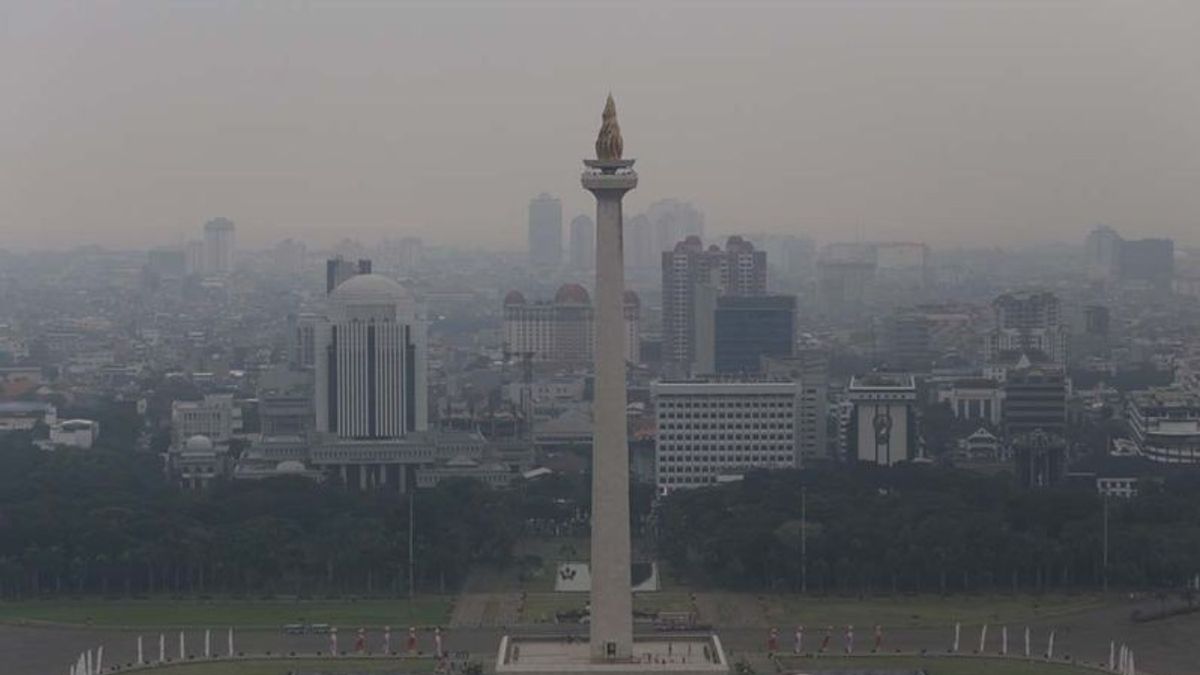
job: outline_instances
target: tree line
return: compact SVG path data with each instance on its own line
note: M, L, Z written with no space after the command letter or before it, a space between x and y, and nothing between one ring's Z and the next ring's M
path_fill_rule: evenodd
M1143 481L1136 499L1108 499L1108 566L1104 565L1105 506L1092 483L1022 492L1007 475L982 475L938 466L904 465L889 467L863 466L751 473L741 482L674 494L655 512L658 553L684 581L738 589L854 593L880 592L1031 591L1100 588L1106 585L1133 588L1183 588L1200 570L1200 474L1186 471L1160 481Z
M137 595L142 594L408 594L410 585L409 498L400 494L359 493L289 477L259 481L218 483L203 492L180 492L163 478L160 460L152 454L104 450L42 452L19 433L0 437L0 598L61 594ZM522 524L521 492L493 491L474 481L447 481L434 489L418 491L414 499L411 580L417 593L454 588L474 565L506 566Z

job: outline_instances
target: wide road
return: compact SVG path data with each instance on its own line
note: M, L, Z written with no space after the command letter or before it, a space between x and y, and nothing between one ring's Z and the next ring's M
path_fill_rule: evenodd
M1071 656L1093 664L1107 660L1109 639L1123 640L1136 650L1138 668L1154 675L1195 675L1200 669L1200 614L1141 624L1129 621L1129 607L1112 607L1031 624L1033 654L1044 654L1049 631L1055 630L1055 657ZM135 658L137 635L143 635L146 658L158 659L158 633L92 628L0 625L0 654L5 655L0 671L8 675L62 675L79 651L104 645L106 664L131 663ZM309 653L329 651L329 637L316 635L286 635L276 631L243 631L235 633L235 650L250 653ZM884 635L884 651L945 651L952 645L953 629L944 628L889 630ZM491 661L504 627L455 628L446 633L444 644L448 650L469 652L481 661ZM763 627L722 626L717 629L724 644L734 658L741 653L762 653L766 650L767 632ZM540 625L506 627L509 632L565 635L569 633L586 634L586 626ZM959 650L969 652L978 648L980 626L963 626ZM203 631L191 630L185 634L187 653L198 656L203 653ZM1009 653L1023 652L1024 626L1009 626ZM856 631L856 651L869 650L872 640L870 626L859 626ZM339 649L352 650L356 627L341 627ZM213 651L226 652L226 633L222 627L214 627L212 638ZM178 658L178 630L165 635L167 656ZM989 627L987 652L1000 650L1000 626ZM780 648L790 650L792 646L792 627L780 626ZM806 637L806 652L818 646L822 632L810 628ZM382 633L376 629L368 633L371 651L382 650ZM392 634L393 650L403 649L405 634L399 629ZM422 632L419 644L424 651L432 650L432 635ZM832 641L833 648L842 649L842 632L839 627Z

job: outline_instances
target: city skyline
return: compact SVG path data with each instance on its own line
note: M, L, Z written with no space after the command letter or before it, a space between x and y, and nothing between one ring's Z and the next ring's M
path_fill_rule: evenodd
M736 12L719 6L634 5L620 22L595 4L571 12L552 5L357 7L341 12L230 5L91 8L33 4L1 9L11 30L0 69L15 103L0 111L0 223L8 249L103 244L117 248L178 243L216 213L238 222L239 241L252 249L290 236L324 244L337 239L416 235L435 243L519 250L529 198L543 191L563 196L564 221L589 209L572 188L574 159L584 148L561 139L585 138L594 80L612 85L628 112L646 121L633 140L658 179L628 204L631 214L669 196L692 202L705 212L712 232L793 232L822 240L923 240L951 245L1009 245L1076 240L1100 222L1137 237L1173 237L1187 247L1200 199L1190 187L1200 169L1200 99L1185 83L1198 54L1189 39L1200 13L1193 5L1097 3L1040 5L1036 17L998 5L806 3ZM593 46L612 35L626 47L597 61Z

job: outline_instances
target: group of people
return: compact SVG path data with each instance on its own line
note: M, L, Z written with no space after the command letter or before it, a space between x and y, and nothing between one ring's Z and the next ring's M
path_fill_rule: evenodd
M843 650L845 654L854 654L855 635L853 625L847 625L844 630L843 637ZM793 648L793 653L797 655L804 653L804 645L805 629L804 625L798 625L795 630ZM827 653L831 646L835 629L834 625L829 625L824 631L818 651L822 654ZM779 632L777 628L770 628L767 647L770 654L779 654ZM881 651L883 637L882 626L877 624L874 628L874 640L872 654Z
M368 654L368 634L366 628L358 628L354 645L354 652L358 654ZM416 627L409 627L405 647L406 654L415 655L419 653L419 644ZM441 658L444 653L442 642L442 634L440 628L434 628L434 648L433 655L437 658ZM392 654L391 635L391 627L384 627L382 653L387 654ZM332 654L338 654L338 638L337 629L333 628L330 632L330 649Z

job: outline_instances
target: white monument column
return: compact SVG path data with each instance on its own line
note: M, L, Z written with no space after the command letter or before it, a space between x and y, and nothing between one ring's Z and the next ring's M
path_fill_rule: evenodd
M629 507L629 466L626 418L626 391L624 343L624 288L622 199L625 193L637 186L637 174L631 169L635 161L622 159L623 144L616 118L615 104L610 94L603 113L603 123L596 142L597 159L583 161L588 168L581 177L582 186L593 193L597 201L596 233L595 374L591 538L591 588L590 645L593 661L629 660L633 652L633 633Z

